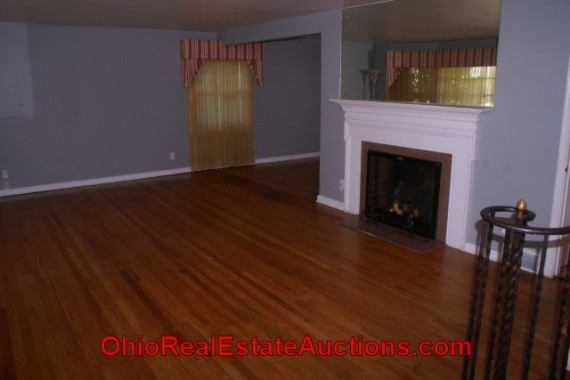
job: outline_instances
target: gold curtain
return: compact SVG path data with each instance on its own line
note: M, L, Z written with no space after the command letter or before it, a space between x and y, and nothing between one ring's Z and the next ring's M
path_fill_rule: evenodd
M403 70L394 83L388 90L388 100L396 101L419 102L466 106L493 106L494 102L495 74L495 66L486 66L484 67L457 67L435 68L407 68Z
M224 167L250 164L254 163L253 82L250 68L247 61L235 60L206 60L195 80L188 89L188 113L191 165L192 171Z
M407 68L402 70L398 77L391 86L387 89L387 100L395 101L431 103L433 94L434 93L433 86L432 69L427 69Z

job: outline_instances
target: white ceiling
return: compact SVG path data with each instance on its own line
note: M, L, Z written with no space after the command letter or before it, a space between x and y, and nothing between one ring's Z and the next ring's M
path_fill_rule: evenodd
M217 32L253 24L290 18L324 11L344 8L343 34L351 39L405 41L417 40L428 36L440 39L464 39L487 38L498 35L499 0L296 0L102 0L0 0L0 21L48 24L143 28ZM381 3L371 7L360 7L367 3Z

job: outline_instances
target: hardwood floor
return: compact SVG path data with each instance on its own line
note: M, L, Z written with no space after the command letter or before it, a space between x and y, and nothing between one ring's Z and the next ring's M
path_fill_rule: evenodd
M462 341L465 335L474 256L447 247L419 255L336 223L343 213L315 203L318 190L318 161L300 161L195 173L165 178L0 199L0 375L7 379L72 378L90 379L161 378L257 378L460 379L463 356L312 355L309 351L300 356L254 356L252 339L275 342L279 339L301 343L306 335L314 342L375 341L407 341L414 350L421 341ZM235 346L227 350L235 355L176 355L168 349L165 355L109 355L123 335L134 342L133 347L165 337L196 343L224 336L250 343L248 355L238 356ZM536 346L537 364L544 365L550 333L549 313L541 323ZM552 306L560 289L556 280L545 283L544 307ZM525 274L521 286L528 287L532 282ZM348 352L348 345L338 345L339 351ZM538 369L532 375L538 378L542 370ZM153 343L146 347L153 354Z

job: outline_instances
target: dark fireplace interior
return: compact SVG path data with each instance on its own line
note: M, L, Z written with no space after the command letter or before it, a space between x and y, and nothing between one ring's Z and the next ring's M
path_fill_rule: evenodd
M436 239L437 222L440 194L440 181L442 173L442 162L371 150L367 152L365 203L363 214L366 220L384 223L406 230L411 236L418 235L431 239Z

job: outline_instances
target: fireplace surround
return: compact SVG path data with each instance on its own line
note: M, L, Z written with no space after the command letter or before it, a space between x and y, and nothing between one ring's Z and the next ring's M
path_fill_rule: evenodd
M408 230L412 235L416 234L445 243L449 198L449 187L451 163L451 155L443 153L413 149L368 142L363 142L361 152L361 188L360 203L361 217L367 221L380 222ZM400 169L404 169L406 173L402 173L393 165L399 162ZM371 168L371 162L376 164L376 168ZM374 191L369 187L374 183ZM371 200L371 197L384 198ZM376 207L370 208L374 202Z
M466 233L468 226L467 220L477 129L480 116L488 108L454 107L412 103L378 102L346 100L331 100L343 107L344 115L345 165L344 211L357 215L361 213L364 200L362 198L362 158L363 146L369 143L385 145L407 149L446 154L450 156L449 198L447 204L447 215L443 241L449 246L464 250Z

